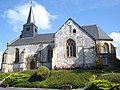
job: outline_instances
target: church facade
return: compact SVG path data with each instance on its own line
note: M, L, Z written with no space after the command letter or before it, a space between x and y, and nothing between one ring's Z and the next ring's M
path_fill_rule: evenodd
M32 11L32 6L31 6L26 24L23 25L23 30L21 35L17 38L7 44L7 49L4 51L2 61L1 67L3 72L22 71L24 70L35 69L41 66L45 66L49 68L50 69L59 69L78 68L94 68L96 65L96 60L100 60L102 65L105 67L116 67L117 63L116 62L116 53L115 48L112 43L113 40L103 31L97 25L79 26L75 21L70 18L66 21L56 33L42 34L38 34L38 27L35 25L34 18Z

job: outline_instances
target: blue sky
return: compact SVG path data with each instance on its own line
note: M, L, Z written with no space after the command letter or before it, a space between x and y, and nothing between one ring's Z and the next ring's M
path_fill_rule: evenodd
M117 46L117 56L120 57L120 11L119 13L120 7L120 0L33 0L33 12L35 17L35 21L39 29L39 33L47 33L56 32L68 18L71 18L77 22L80 26L87 25L97 24L100 27L110 36L114 39L114 45ZM23 27L22 25L26 22L29 10L30 4L30 0L12 0L8 2L8 0L0 0L0 32L1 30L0 37L0 59L1 57L3 52L6 48L7 42L9 42L17 37L21 34L22 28ZM1 62L1 58L0 60Z

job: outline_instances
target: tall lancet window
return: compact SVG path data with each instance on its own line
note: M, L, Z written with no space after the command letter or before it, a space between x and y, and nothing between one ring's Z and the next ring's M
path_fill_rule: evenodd
M53 54L53 50L51 46L50 45L46 48L48 49L47 56L48 63L49 62L53 61L52 60Z
M18 63L19 61L19 49L17 47L15 50L15 63Z
M67 57L76 57L76 45L74 40L70 39L68 39L66 45L66 47L67 51L66 49L67 53Z

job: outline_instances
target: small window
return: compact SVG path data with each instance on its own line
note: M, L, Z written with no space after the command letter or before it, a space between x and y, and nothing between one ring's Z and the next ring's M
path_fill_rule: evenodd
M37 32L37 29L35 29L35 32Z
M27 29L26 27L26 31L29 31L30 30L29 26Z
M73 33L76 33L76 29L73 29Z

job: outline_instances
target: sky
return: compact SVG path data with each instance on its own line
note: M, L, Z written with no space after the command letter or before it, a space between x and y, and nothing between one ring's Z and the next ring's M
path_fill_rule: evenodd
M32 3L34 16L35 20L35 24L38 26L38 30L39 34L46 33L55 33L67 20L67 19L71 18L81 26L88 25L94 25L96 24L106 33L113 39L113 43L117 48L117 57L120 58L120 0L33 0ZM29 0L9 0L11 1L5 0L0 0L0 64L2 60L2 54L5 50L7 46L7 42L9 42L11 41L20 35L23 28L23 25L26 23L30 7L31 3L31 1Z

